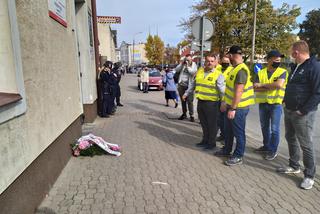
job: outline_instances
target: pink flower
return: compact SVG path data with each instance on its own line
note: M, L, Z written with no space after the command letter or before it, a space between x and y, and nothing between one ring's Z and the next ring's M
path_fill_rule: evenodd
M74 156L79 156L80 154L80 150L78 148L74 150L73 153Z
M110 146L110 149L114 151L120 151L120 147L118 146Z
M79 148L80 150L84 150L90 147L91 144L87 141L81 141L79 144Z

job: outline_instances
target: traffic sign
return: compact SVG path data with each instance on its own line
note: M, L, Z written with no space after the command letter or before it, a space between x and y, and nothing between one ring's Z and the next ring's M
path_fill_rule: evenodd
M197 52L197 51L201 51L201 42L199 41L193 41L191 45L191 50ZM211 51L211 46L212 42L210 41L205 41L203 44L203 51Z
M203 39L204 41L209 40L212 36L214 32L214 23L209 19L205 17L203 19ZM192 33L196 40L201 40L202 38L202 32L201 21L201 17L193 21L192 26Z

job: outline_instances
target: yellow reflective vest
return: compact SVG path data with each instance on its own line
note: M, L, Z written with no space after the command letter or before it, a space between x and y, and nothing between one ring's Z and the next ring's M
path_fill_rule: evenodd
M213 101L218 101L220 100L219 93L218 88L217 90L216 82L221 72L218 68L208 74L209 75L205 76L204 67L203 69L202 67L198 69L195 79L195 94L196 98L200 100Z
M225 70L226 71L222 71L222 66L219 64L217 67L217 69L219 69L223 75L225 79L226 80L229 74L233 68L232 66L228 66Z
M229 105L231 105L234 97L235 87L235 80L237 75L240 70L245 70L247 73L247 79L246 83L244 87L244 90L242 94L241 99L237 106L237 108L243 108L254 104L254 94L253 85L251 81L250 82L251 76L250 71L246 64L242 63L238 65L232 70L231 70L226 80L226 88L225 92L224 101Z
M283 99L285 94L285 90L287 82L288 73L287 72L285 68L278 67L273 73L269 79L268 77L268 73L267 68L261 69L258 73L259 82L263 84L269 84L274 82L278 80L278 79L282 74L286 72L287 73L286 78L285 82L282 88L278 89L270 90L262 92L256 92L256 102L259 103L278 104L282 104Z

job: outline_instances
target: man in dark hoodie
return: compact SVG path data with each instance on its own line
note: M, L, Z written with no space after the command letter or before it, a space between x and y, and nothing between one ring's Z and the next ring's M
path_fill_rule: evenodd
M301 40L294 43L291 50L291 56L295 59L295 63L292 68L289 76L284 99L284 104L285 136L288 144L289 152L289 166L281 167L276 170L281 173L300 173L300 167L299 160L300 158L300 148L302 149L304 169L304 178L300 186L302 189L311 189L314 183L314 178L316 169L314 147L312 139L313 129L316 111L320 100L320 64L314 57L310 57L308 44L305 41Z

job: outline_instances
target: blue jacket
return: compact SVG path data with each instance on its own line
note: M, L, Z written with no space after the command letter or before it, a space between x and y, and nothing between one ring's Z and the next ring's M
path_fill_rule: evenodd
M306 115L308 112L317 110L317 107L320 101L320 62L317 61L316 58L312 57L301 64L295 73L294 71L297 65L293 65L291 72L288 78L288 82L285 93L284 102L287 109L296 111L297 110Z
M173 78L174 75L173 72L170 71L166 73L163 78L163 82L165 85L165 91L176 91L177 87L176 89L176 85Z

